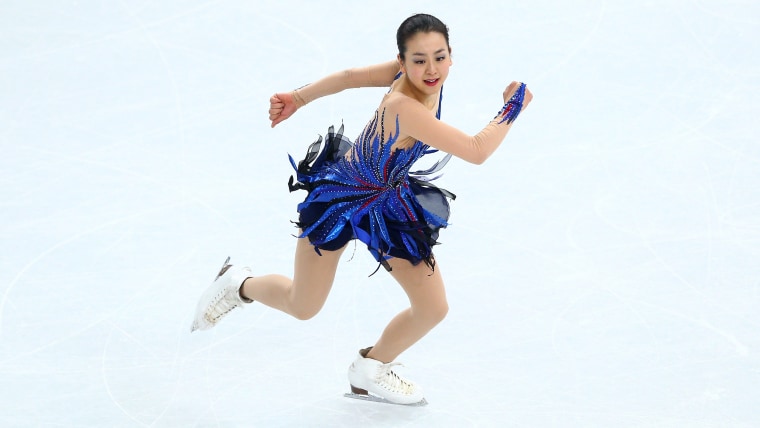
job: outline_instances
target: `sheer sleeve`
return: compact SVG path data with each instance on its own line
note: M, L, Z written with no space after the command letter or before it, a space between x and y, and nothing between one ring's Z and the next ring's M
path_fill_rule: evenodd
M400 67L397 61L391 61L380 64L364 67L353 68L334 73L296 90L292 93L299 107L300 107L322 97L340 92L346 89L365 87L385 87L390 86Z
M411 99L399 97L388 105L387 113L398 115L400 132L405 134L430 146L474 164L481 164L493 154L505 138L513 123L499 123L499 118L495 118L474 136L469 135L460 130L437 119L421 104Z

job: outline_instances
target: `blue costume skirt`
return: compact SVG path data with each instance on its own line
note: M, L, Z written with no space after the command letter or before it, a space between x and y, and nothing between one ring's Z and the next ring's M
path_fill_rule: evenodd
M303 202L298 205L299 218L296 224L301 230L301 237L308 237L317 252L338 250L354 239L362 241L378 262L390 270L387 259L394 257L405 259L416 265L422 262L434 269L432 246L437 244L440 229L447 226L450 213L448 199L455 199L453 194L432 184L428 176L443 168L449 156L426 171L408 172L411 164L425 154L435 151L420 142L407 149L391 150L392 140L384 142L376 138L359 138L356 143L362 145L347 157L354 144L344 136L342 126L336 134L331 126L322 145L322 137L310 145L305 158L296 164L291 156L290 160L296 172L296 177L290 176L289 191L306 190L308 194Z

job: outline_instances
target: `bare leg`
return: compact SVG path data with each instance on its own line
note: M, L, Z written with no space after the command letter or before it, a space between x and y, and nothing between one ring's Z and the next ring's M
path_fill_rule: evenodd
M299 238L296 248L293 279L276 274L250 278L245 281L241 289L241 294L245 297L256 301L291 315L298 319L305 320L313 317L321 310L332 286L340 257L345 247L335 251L328 251L320 250L322 255L317 254L307 238Z
M393 361L404 351L424 336L445 317L448 311L448 307L443 280L440 271L440 267L437 263L434 271L422 263L415 266L403 259L394 258L388 261L392 268L391 274L401 285L408 296L411 306L394 317L385 329L377 343L370 351L367 357L386 363Z

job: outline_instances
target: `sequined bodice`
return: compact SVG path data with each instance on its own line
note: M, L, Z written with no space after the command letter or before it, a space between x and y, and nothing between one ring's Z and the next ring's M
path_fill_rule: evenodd
M395 131L385 139L384 114L377 115L366 127L355 142L351 152L339 162L337 166L354 176L357 180L368 187L379 188L394 188L408 180L410 168L418 159L428 152L429 146L417 140L411 147L401 148L394 147L399 135L398 117L395 121Z
M325 137L323 146L321 137L309 147L306 157L297 164L290 156L290 160L297 173L297 181L292 177L288 184L291 191L302 189L310 192L304 201L298 205L300 237L308 237L316 249L335 250L342 247L350 239L360 239L380 263L391 257L401 257L416 264L422 261L432 268L434 264L431 247L436 243L439 228L446 226L449 215L448 199L454 199L453 194L430 183L452 155L446 155L429 168L421 171L410 171L412 165L424 155L438 151L417 140L410 146L401 148L396 144L400 134L399 117L388 118L380 109L353 143L343 136L343 127L336 133L332 126ZM386 134L386 118L393 128ZM440 117L440 106L436 117Z

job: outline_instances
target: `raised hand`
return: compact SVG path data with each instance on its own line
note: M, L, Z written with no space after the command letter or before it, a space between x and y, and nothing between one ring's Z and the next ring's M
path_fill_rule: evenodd
M298 109L292 93L277 93L270 98L269 118L271 122L271 128L275 127L276 125L290 117Z
M503 93L503 99L506 104L512 97L519 88L522 83L520 82L514 81L509 84ZM523 99L522 108L524 110L533 98L532 94L526 85L525 94Z
M497 114L496 118L502 117L499 123L505 122L510 125L517 117L521 111L525 109L532 99L532 94L524 83L514 81L503 91L503 96L505 103L501 110Z

